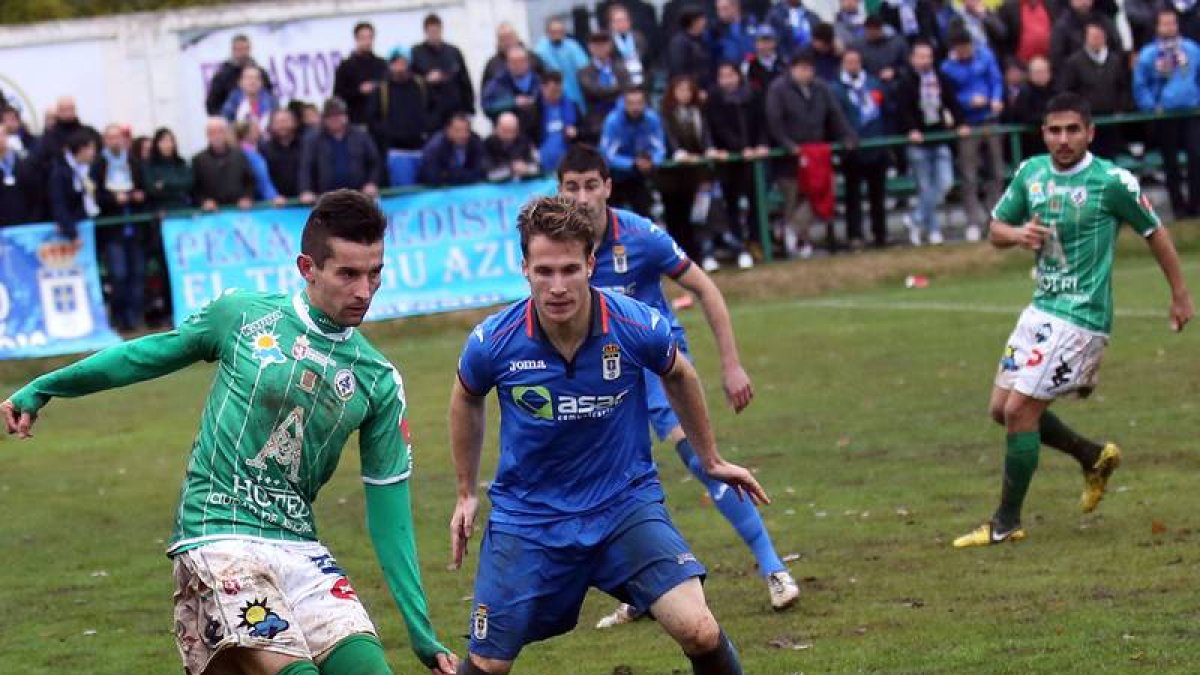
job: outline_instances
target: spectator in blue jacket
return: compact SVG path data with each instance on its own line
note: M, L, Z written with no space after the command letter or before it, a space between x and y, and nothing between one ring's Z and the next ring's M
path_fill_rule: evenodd
M621 101L606 119L602 131L600 148L611 168L613 185L610 203L628 208L641 215L650 217L652 199L649 186L654 169L666 159L666 141L660 118L654 111L648 109L646 93L639 88L628 88Z
M778 42L778 49L785 62L812 42L812 31L820 22L820 18L806 8L801 0L781 0L772 6L767 15L766 22L773 30Z
M286 202L286 198L282 197L275 186L271 177L268 163L259 149L259 143L261 135L256 124L248 120L234 124L235 136L242 151L245 156L255 180L255 197L257 201L271 201L277 206L281 206Z
M1156 40L1144 46L1138 57L1133 78L1134 95L1139 109L1148 112L1160 112L1186 109L1200 106L1200 84L1197 79L1200 68L1200 45L1179 35L1179 20L1173 9L1164 8L1157 15ZM1153 126L1155 139L1162 155L1172 210L1176 218L1200 215L1200 119L1188 117L1156 120ZM1181 148L1186 152L1188 189L1185 196L1177 153Z
M847 237L852 250L861 250L864 244L862 228L862 185L866 183L874 246L881 248L887 245L887 228L885 208L885 186L888 163L887 150L877 148L857 149L847 150L843 155L842 168L844 178ZM892 106L890 101L885 102L884 85L864 69L861 50L851 47L844 51L839 81L834 85L834 92L851 127L860 139L879 137L886 134L884 121L892 110L885 109L885 105Z
M569 100L582 107L584 103L583 93L579 85L578 72L589 64L588 54L576 40L567 35L567 27L562 19L555 17L546 22L546 35L539 40L534 51L541 60L546 72L556 72L560 74L565 95Z
M231 122L252 121L259 126L260 130L265 130L268 126L271 114L280 107L278 101L272 92L264 86L265 78L262 70L259 66L251 64L244 67L238 82L238 87L231 92L221 111L221 115Z
M985 46L975 44L970 34L959 26L947 37L950 47L950 56L941 66L941 72L953 86L959 105L963 112L963 122L958 148L958 160L962 183L962 195L968 223L966 238L978 242L989 219L989 214L979 197L981 167L985 151L988 158L989 176L984 184L987 205L995 204L999 200L1004 176L1001 137L995 134L970 134L972 127L993 123L1004 110L1004 84L995 58Z
M753 25L743 18L739 0L716 0L715 6L717 19L706 34L706 41L712 57L711 64L726 62L738 63L753 55L755 50ZM707 79L712 80L712 72Z
M532 67L531 56L525 47L519 44L509 48L505 55L505 68L500 74L490 80L484 89L481 98L484 111L494 123L502 112L512 112L516 114L523 129L535 129L539 127L537 119L540 105L540 80Z
M578 137L579 127L583 117L579 106L565 96L562 73L549 70L542 79L541 119L541 127L536 136L542 170L547 173L555 172L559 162L569 147Z
M484 154L483 142L471 129L469 116L460 113L451 117L443 131L437 133L426 145L423 151L420 178L421 183L428 186L452 186L469 184L483 181L485 177L483 158Z

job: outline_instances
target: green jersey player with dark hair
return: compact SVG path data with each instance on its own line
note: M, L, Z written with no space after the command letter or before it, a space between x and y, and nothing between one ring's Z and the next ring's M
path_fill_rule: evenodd
M174 560L176 641L187 672L193 675L234 672L288 675L382 675L391 673L375 630L345 572L318 539L311 504L335 470L348 437L358 431L368 530L389 587L407 625L413 650L432 673L453 674L458 660L438 641L430 623L417 560L408 485L412 467L403 382L395 367L357 331L381 282L386 219L372 200L360 193L342 189L322 196L306 221L297 265L306 287L293 295L228 291L172 331L127 342L35 379L1 404L8 431L27 439L39 412L53 397L76 397L160 377L202 360L217 363L217 371L192 448L167 553Z
M1109 340L1113 314L1112 267L1119 227L1125 223L1146 239L1172 290L1169 314L1172 329L1179 332L1194 314L1192 300L1184 282L1176 248L1133 174L1087 151L1095 131L1087 102L1076 94L1066 93L1054 97L1047 105L1042 130L1049 153L1025 160L993 212L989 239L998 248L1022 247L1037 252L1037 285L1032 304L1023 312L1003 354L991 397L991 416L1008 431L1000 506L989 521L954 541L954 547L980 546L1024 539L1020 511L1037 464L1042 443L1067 453L1079 462L1086 480L1080 506L1085 513L1095 510L1121 457L1117 445L1096 443L1072 431L1048 408L1054 400L1070 395L1087 396L1095 388L1101 358Z

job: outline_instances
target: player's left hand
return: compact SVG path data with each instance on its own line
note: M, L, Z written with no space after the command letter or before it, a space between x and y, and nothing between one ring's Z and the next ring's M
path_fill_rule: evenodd
M1193 317L1195 312L1192 299L1189 293L1185 292L1180 295L1173 296L1170 311L1171 329L1176 332L1181 332L1185 326Z
M770 500L765 491L748 469L722 460L714 467L704 469L709 477L725 483L735 490L739 498L743 500L748 496L753 504L769 504Z
M0 402L0 409L3 413L7 432L9 434L17 434L19 438L26 439L32 437L31 429L37 417L36 413L22 412L18 412L11 399Z
M739 365L725 370L722 375L722 382L728 404L734 409L735 413L739 413L749 405L754 395L752 385L748 376L743 368Z
M444 652L436 655L437 662L437 666L430 669L431 675L455 675L460 661L454 653Z

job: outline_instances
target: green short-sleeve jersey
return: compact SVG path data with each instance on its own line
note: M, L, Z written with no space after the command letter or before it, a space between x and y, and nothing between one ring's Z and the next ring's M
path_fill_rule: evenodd
M1128 171L1089 153L1076 167L1064 172L1056 171L1049 155L1039 155L1023 162L992 214L995 219L1013 226L1022 226L1035 216L1051 231L1037 256L1037 283L1033 303L1035 307L1085 329L1105 334L1110 333L1113 313L1112 269L1119 226L1125 222L1144 237L1152 234L1161 224L1148 198L1142 193L1137 179Z
M306 302L304 295L273 295L237 291L222 295L177 328L192 353L219 364L189 459L168 554L174 554L212 540L244 537L273 540L316 540L312 506L318 491L332 476L348 437L359 430L362 479L369 484L388 484L408 479L411 463L403 383L397 370L356 330L339 327Z

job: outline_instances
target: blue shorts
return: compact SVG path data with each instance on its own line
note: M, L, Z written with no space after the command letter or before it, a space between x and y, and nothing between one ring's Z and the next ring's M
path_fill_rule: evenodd
M522 535L509 525L502 530L489 523L482 541L474 594L475 605L469 628L469 651L481 657L513 661L525 645L571 631L575 627L587 589L593 586L644 612L665 593L695 576L703 578L706 572L671 521L662 501L635 506L599 544L548 547L539 542L537 527L520 528Z

